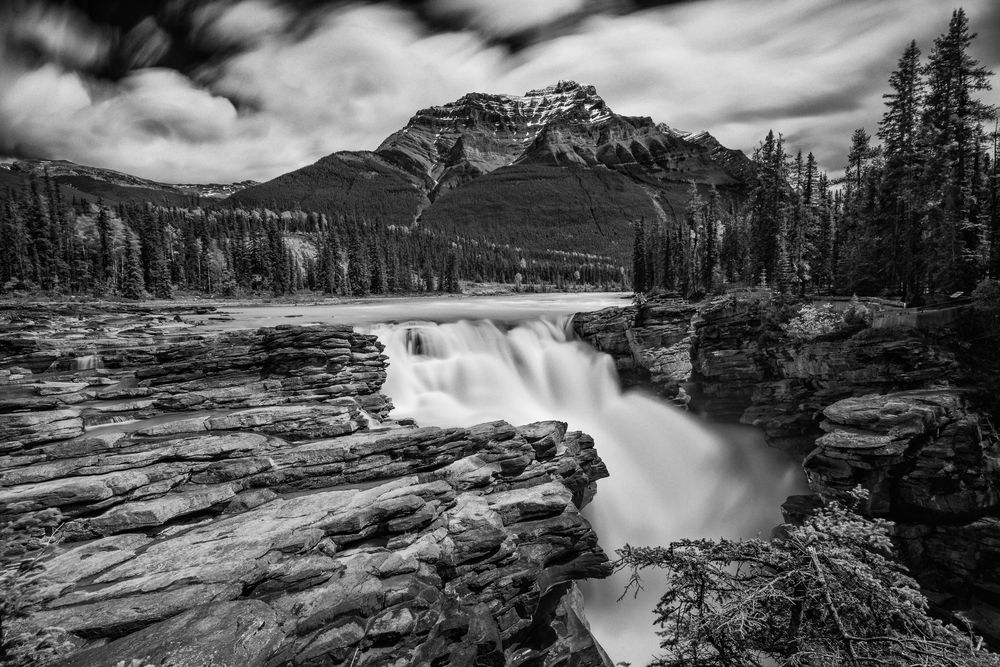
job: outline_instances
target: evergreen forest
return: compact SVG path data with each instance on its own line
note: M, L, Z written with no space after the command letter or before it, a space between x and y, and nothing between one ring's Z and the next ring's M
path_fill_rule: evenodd
M726 285L777 287L782 292L893 296L917 304L932 296L971 291L983 278L1000 276L1000 214L997 158L998 138L996 109L983 102L980 95L991 88L991 73L969 54L974 37L964 10L954 11L946 32L935 40L926 60L915 41L906 46L888 82L883 116L874 135L862 127L852 133L844 176L835 180L819 170L813 153L790 155L782 135L770 132L753 153L755 172L747 197L739 206L724 206L714 189L707 192L692 185L683 221L671 227L636 225L633 253L633 287L638 293L656 289L678 292L689 297L713 292Z

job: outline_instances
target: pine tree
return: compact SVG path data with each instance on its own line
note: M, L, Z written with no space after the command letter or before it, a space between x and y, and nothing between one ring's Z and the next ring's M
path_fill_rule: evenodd
M824 173L819 176L817 183L817 229L815 246L817 259L816 270L814 274L817 285L826 290L832 290L836 263L838 255L836 247L836 223L835 204L831 196L828 175Z
M351 239L348 252L348 282L351 295L364 296L369 294L371 283L371 274L369 262L369 254L359 229Z
M978 99L977 94L991 88L988 78L992 74L970 55L969 48L976 34L970 33L964 9L954 11L947 32L936 39L926 67L927 94L922 121L926 159L922 182L928 202L927 231L933 239L933 252L929 247L924 254L930 288L945 291L972 289L983 268L981 264L983 232L980 220L975 219L973 183L977 158L983 137L982 124L992 118L993 109Z
M815 160L811 153L805 161L800 150L795 158L795 188L791 214L788 219L786 239L786 248L790 286L803 295L812 279L813 243L814 230L813 193L815 186Z
M143 298L144 288L143 271L140 258L141 254L139 238L133 233L128 233L126 237L125 246L126 251L124 281L122 287L122 294L125 298L138 300Z
M873 249L879 246L873 223L875 197L874 184L877 180L877 151L871 146L871 137L864 128L858 128L853 133L846 171L843 210L838 227L839 262L835 269L834 283L840 292L866 294L874 292L881 283L883 264L876 259Z
M785 225L785 218L788 213L788 158L784 148L784 139L780 134L776 137L772 130L754 152L755 178L750 195L748 210L751 217L750 241L751 275L755 277L763 273L774 276L778 272L779 253L779 237Z
M988 176L989 224L991 248L989 275L995 278L1000 277L1000 170L998 170L998 160L1000 153L1000 118L994 122L994 129L989 135L992 148L990 158L985 168Z
M443 290L452 293L460 293L461 289L458 276L459 274L459 261L457 252L452 248L447 255L443 280Z
M920 183L921 163L923 159L919 144L920 121L924 96L924 88L920 65L920 50L915 41L907 46L889 80L891 91L883 96L886 107L879 129L885 161L885 169L879 191L882 240L876 252L887 264L887 279L889 284L901 291L905 299L912 300L920 290L922 244L923 238Z
M632 290L636 293L643 293L647 291L650 286L648 282L647 259L645 233L644 220L640 219L634 226L633 253Z
M106 208L99 203L96 224L100 244L97 266L96 277L105 287L113 282L114 264L111 223Z

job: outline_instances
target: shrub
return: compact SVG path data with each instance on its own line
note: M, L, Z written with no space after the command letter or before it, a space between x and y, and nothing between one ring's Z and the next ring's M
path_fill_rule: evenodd
M0 525L0 667L16 667L43 664L72 648L64 631L57 628L42 627L32 621L31 614L38 609L40 592L45 583L44 570L41 559L56 542L62 516L58 511L49 509L23 516L12 522Z
M809 340L835 332L841 327L843 320L841 316L833 312L832 304L824 304L817 306L806 304L799 309L798 314L780 327L792 338L803 340Z
M618 568L632 568L632 584L639 584L639 570L652 567L665 569L668 575L667 589L656 608L664 654L653 664L672 667L689 666L717 667L774 665L924 667L1000 666L1000 657L982 648L982 640L968 631L930 617L927 602L916 583L896 560L890 538L890 522L866 518L835 501L817 510L800 525L786 525L774 540L683 540L666 547L625 548L619 551ZM856 489L852 504L861 505L868 494Z
M971 294L974 307L978 310L990 312L995 312L1000 311L1000 280L986 278L978 284Z
M873 313L868 307L861 303L855 294L852 298L847 308L842 315L842 319L845 325L849 327L863 328L871 325L873 320Z

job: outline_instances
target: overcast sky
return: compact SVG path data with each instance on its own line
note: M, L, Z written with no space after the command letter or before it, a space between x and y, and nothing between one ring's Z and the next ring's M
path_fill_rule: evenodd
M593 85L616 113L648 116L682 130L709 130L726 145L750 151L770 128L783 132L793 149L812 150L827 169L840 169L852 128L876 128L887 76L909 39L916 39L926 54L956 5L943 0L427 0L354 3L323 0L78 0L74 1L1 0L0 15L0 156L61 158L170 182L220 182L272 178L338 150L371 150L421 108L451 101L470 91L519 94L566 78ZM964 0L977 40L974 54L995 71L1000 71L1000 0ZM1000 103L1000 91L991 91L986 99Z

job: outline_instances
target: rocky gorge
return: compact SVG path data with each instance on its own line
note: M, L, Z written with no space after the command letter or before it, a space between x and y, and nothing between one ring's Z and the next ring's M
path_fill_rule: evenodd
M1000 450L996 428L994 336L971 337L955 328L934 329L852 326L807 339L792 337L783 327L802 304L768 293L732 293L696 304L662 295L633 306L577 315L573 323L577 336L613 356L623 378L669 397L680 396L694 411L710 421L746 423L760 428L771 445L786 451L802 465L813 496L791 497L783 509L791 520L821 499L842 498L858 484L869 491L867 513L895 521L895 537L902 556L940 613L962 612L993 642L1000 640L1000 494Z
M405 665L607 665L611 662L589 632L576 581L609 575L612 566L580 510L593 498L597 480L608 475L590 437L554 420L518 426L496 421L469 428L439 428L388 418L392 403L381 392L387 361L378 339L343 325L293 326L231 331L213 330L211 310L66 307L6 309L0 344L0 522L22 526L41 519L57 534L40 557L45 568L33 622L65 629L74 646L59 665L110 665L136 659L167 665Z

